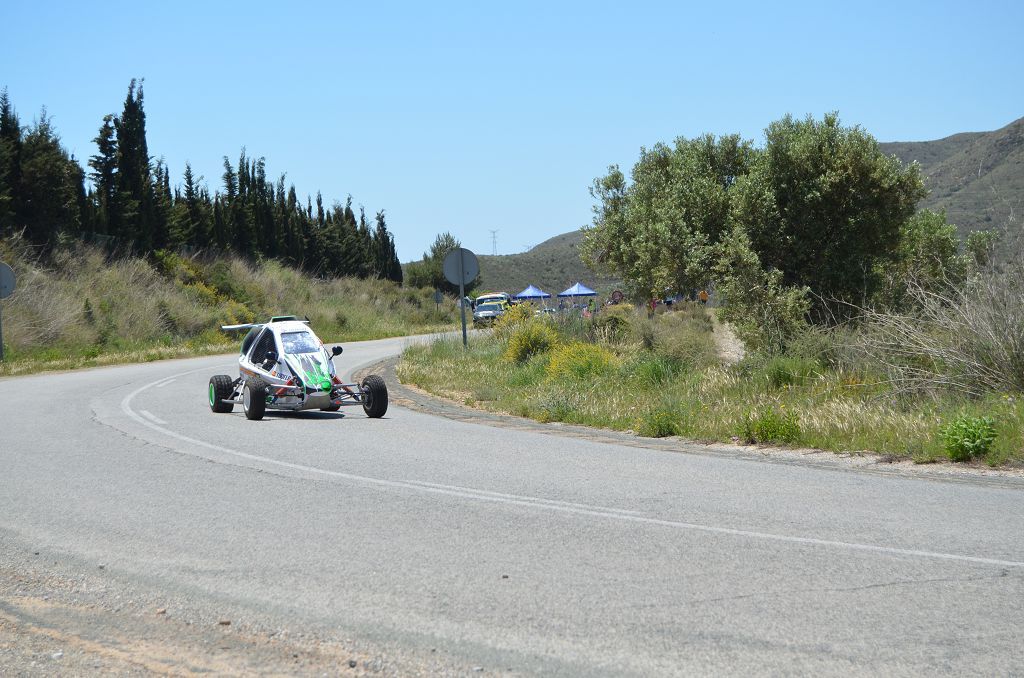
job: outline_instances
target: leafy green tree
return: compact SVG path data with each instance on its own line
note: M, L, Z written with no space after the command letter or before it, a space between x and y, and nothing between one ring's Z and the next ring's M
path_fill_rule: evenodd
M821 299L839 299L866 303L880 284L879 265L896 259L902 228L913 214L918 201L926 194L917 164L906 167L896 158L883 155L875 139L859 127L843 127L834 112L817 121L810 117L800 121L788 116L768 126L764 151L757 155L747 174L738 178L734 185L733 217L750 237L752 247L765 267L780 270L786 286L808 287Z
M443 271L443 263L446 256L453 250L461 247L461 243L448 231L437 236L429 251L424 253L422 261L408 264L405 277L405 284L414 287L425 287L439 289L448 294L458 296L460 286L451 284L445 279ZM481 277L478 277L464 287L467 294L479 285Z
M876 275L880 282L873 299L874 305L892 309L906 309L918 295L908 294L911 285L927 290L939 290L946 287L960 285L966 277L969 266L969 258L960 254L960 245L955 226L947 222L945 211L935 212L922 209L901 226L895 256L878 264Z
M975 268L981 268L986 266L993 260L996 246L1000 240L1000 235L997 231L991 230L979 230L969 234L966 240L965 245L966 253L969 260Z
M737 179L748 171L757 154L751 143L734 134L718 138L707 135L694 139L678 138L673 146L658 144L650 150L642 149L640 159L633 167L629 185L618 167L610 167L608 175L595 180L590 192L597 201L593 228L586 229L582 253L585 261L593 267L604 268L623 276L635 296L645 298L661 296L665 290L677 291L706 285L717 256L717 245L729 227L731 188Z
M748 348L773 353L783 352L789 341L800 334L807 326L807 314L811 307L810 290L806 287L789 286L784 283L782 272L774 268L765 268L754 251L749 237L742 228L736 227L720 243L720 256L713 271L718 282L716 291L723 302L722 317L731 323Z

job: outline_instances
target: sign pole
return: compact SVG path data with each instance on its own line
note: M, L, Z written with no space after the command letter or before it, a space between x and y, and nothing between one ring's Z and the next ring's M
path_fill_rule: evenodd
M460 250L459 255L459 279L460 303L461 315L462 333L464 348L468 348L467 326L465 304L465 263L463 254Z
M2 321L2 315L0 315L0 362L4 362L4 348L3 344ZM0 304L0 311L2 311L2 304Z
M446 280L453 285L458 285L460 297L459 303L464 347L468 349L468 341L465 302L466 296L465 289L466 283L476 278L479 273L479 263L475 255L469 250L460 247L452 250L445 256L442 269Z

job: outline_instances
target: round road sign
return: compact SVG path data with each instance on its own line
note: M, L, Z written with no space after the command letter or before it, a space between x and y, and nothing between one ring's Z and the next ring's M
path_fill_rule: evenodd
M3 262L0 262L0 299L6 298L12 294L16 285L16 276L10 266Z
M443 272L447 280L454 285L467 285L479 275L479 263L474 253L464 248L457 248L448 253L443 262Z

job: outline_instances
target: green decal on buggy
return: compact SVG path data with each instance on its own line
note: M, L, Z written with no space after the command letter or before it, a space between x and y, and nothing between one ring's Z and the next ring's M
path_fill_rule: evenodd
M333 385L331 376L321 361L311 354L303 354L298 356L293 356L288 363L294 373L300 377L306 390L330 391Z

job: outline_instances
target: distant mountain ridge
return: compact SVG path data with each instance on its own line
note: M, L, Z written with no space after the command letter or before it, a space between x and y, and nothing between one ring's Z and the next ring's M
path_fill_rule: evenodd
M578 281L604 294L621 285L620 279L604 275L596 274L586 267L580 259L579 246L582 240L582 231L576 230L553 237L523 253L508 255L480 255L481 279L480 290L505 291L516 294L532 283L544 291L555 295Z
M957 134L935 141L879 143L880 149L887 154L893 154L906 163L917 161L921 167L929 193L919 207L936 210L945 208L950 222L958 226L961 235L980 229L995 229L1019 235L1024 214L1024 117L994 131Z

